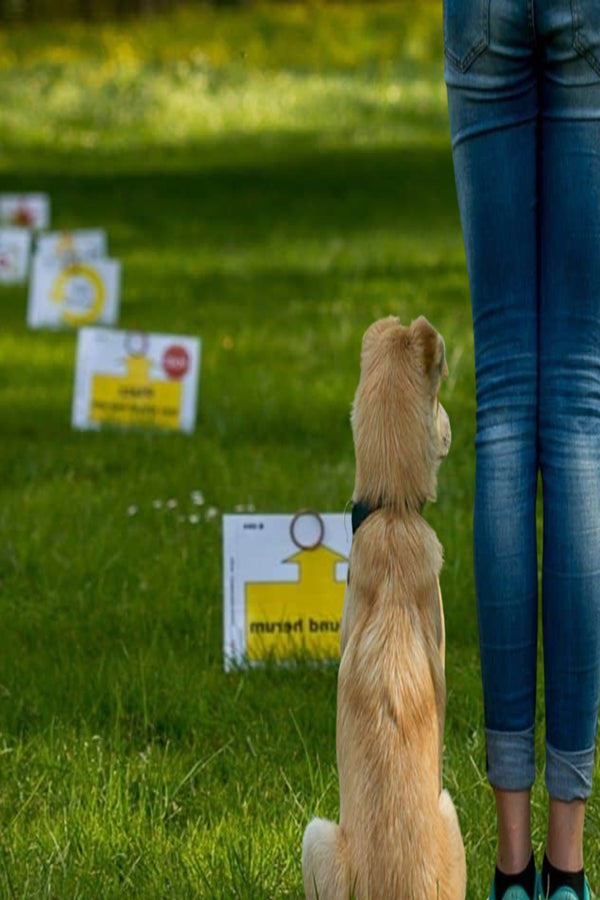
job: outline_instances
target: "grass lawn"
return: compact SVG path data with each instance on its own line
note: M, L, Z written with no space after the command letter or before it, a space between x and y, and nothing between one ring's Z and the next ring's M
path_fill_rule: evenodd
M307 506L341 512L352 493L354 463L348 413L357 378L361 335L373 319L393 312L406 322L423 312L445 336L450 373L442 395L453 425L453 447L439 474L439 502L425 511L447 551L442 583L446 609L448 706L444 779L456 802L467 850L470 899L485 898L493 870L494 830L491 793L486 785L471 549L475 413L473 354L468 287L453 179L442 70L441 3L406 0L401 4L270 6L216 12L203 7L140 23L8 30L0 35L0 190L48 190L56 227L105 226L113 253L123 261L122 326L202 336L203 356L198 425L193 437L137 433L76 434L69 428L75 335L26 331L26 289L0 290L0 897L5 898L301 898L300 846L304 827L313 813L337 817L334 669L274 670L222 673L221 518L190 522L193 490L222 513L251 502L260 511L292 511ZM591 802L586 834L587 874L600 886L600 810ZM539 861L544 843L543 730L540 726L534 838Z

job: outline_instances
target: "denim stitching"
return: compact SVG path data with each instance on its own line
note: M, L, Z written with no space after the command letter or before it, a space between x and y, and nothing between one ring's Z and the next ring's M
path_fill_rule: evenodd
M487 48L489 41L489 12L490 0L481 0L481 27L483 32L482 36L465 56L461 58L454 54L450 48L445 46L444 50L447 57L461 72L465 73L479 55Z
M556 793L555 798L568 802L575 799L586 799L590 796L592 788L595 748L595 744L581 751L559 751L546 740L546 783L548 788L553 788L553 797ZM560 784L560 790L556 792L556 786ZM575 778L572 773L573 769L576 773ZM557 768L563 771L557 772Z
M571 0L571 4L573 28L573 46L580 56L584 57L596 73L600 76L600 61L595 55L593 51L587 45L580 35L582 24L579 4L578 0Z

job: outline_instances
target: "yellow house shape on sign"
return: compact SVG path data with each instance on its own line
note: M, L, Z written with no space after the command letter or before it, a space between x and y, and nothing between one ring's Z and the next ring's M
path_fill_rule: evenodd
M255 661L271 658L279 660L302 656L320 659L339 659L339 641L345 582L335 579L336 563L347 562L347 558L323 545L311 549L303 549L282 561L287 564L296 564L298 569L298 580L294 582L252 582L246 584L246 652L248 660Z
M175 380L157 380L150 377L151 360L141 356L130 356L127 360L126 375L95 374L92 381L90 416L92 421L100 423L153 427L171 429L178 429L179 425L182 399L182 382Z

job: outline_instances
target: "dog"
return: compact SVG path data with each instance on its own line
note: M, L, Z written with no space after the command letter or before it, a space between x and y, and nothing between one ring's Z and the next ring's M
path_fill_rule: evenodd
M447 370L443 339L423 316L404 328L395 316L376 321L364 334L361 353L361 374L351 413L356 463L352 516L354 531L340 633L341 652L337 701L337 760L340 794L340 824L314 818L304 833L302 856L304 886L307 900L463 900L466 892L465 852L456 811L448 792L442 789L442 760L445 711L445 628L439 579L443 550L434 532L421 515L425 501L436 499L438 466L451 447L450 421L437 396Z

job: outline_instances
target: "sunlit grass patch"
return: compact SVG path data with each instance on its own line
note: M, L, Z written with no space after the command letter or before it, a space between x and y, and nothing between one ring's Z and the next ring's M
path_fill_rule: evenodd
M37 31L34 40L28 30L14 28L0 35L0 85L4 102L0 136L6 151L18 145L95 151L179 145L225 135L308 135L326 143L411 143L446 135L445 92L441 77L440 26L438 5L425 2L416 16L414 6L373 5L293 6L264 5L235 11L196 7L182 8L170 17L119 25L61 25Z
M322 144L416 144L421 141L446 138L445 88L439 79L420 77L407 78L394 70L382 75L365 76L355 73L250 72L241 67L224 75L201 64L181 67L176 63L154 66L141 61L97 68L93 63L77 63L70 67L70 79L60 78L60 70L46 63L26 71L10 69L0 73L4 110L0 135L8 150L21 143L40 148L51 144L58 149L100 150L138 149L155 146L178 146L235 134L261 139L270 134L307 135Z

